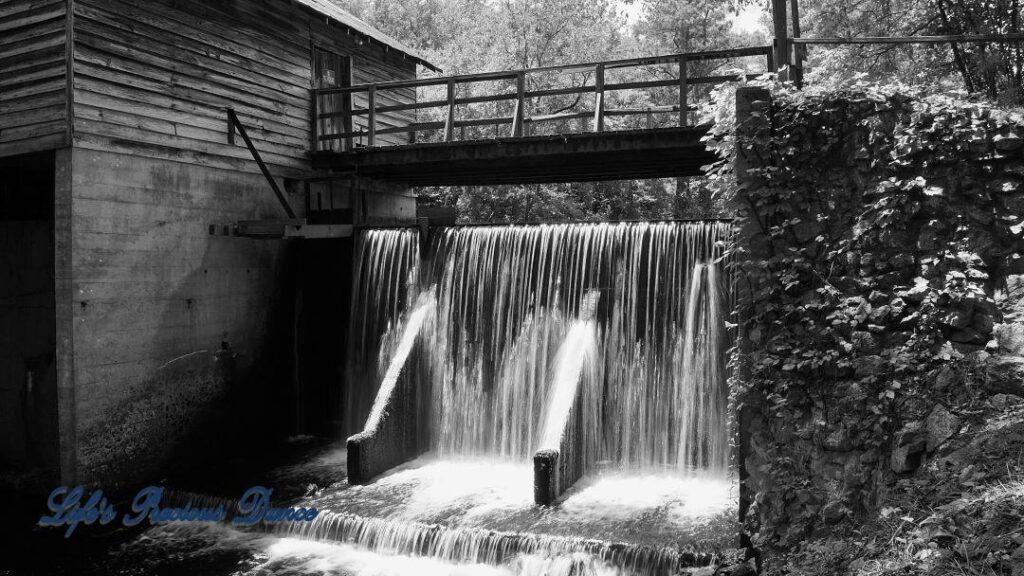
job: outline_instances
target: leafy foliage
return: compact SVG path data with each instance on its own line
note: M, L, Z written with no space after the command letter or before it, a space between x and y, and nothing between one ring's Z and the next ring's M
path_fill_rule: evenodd
M825 509L838 520L864 513L877 497L881 479L906 470L895 462L910 424L922 419L936 405L973 389L949 384L969 377L1001 317L990 294L1022 250L1019 185L1024 177L1021 116L943 96L920 97L904 87L859 85L842 90L796 92L786 86L771 86L771 104L755 109L752 119L740 125L737 143L713 133L711 145L740 154L753 167L738 185L740 243L735 254L748 297L738 314L749 344L737 350L736 401L758 414L748 422L753 445L746 465L757 469L755 509L765 540L796 541L817 525Z

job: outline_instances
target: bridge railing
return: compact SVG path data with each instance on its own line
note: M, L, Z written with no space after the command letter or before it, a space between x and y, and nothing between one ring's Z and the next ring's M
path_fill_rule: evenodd
M690 93L695 89L775 70L772 46L710 51L442 77L374 83L313 91L314 150L348 150L360 146L376 146L426 142L447 142L498 137L521 137L543 133L542 125L556 124L555 133L594 132L626 128L652 128L670 126L688 126L690 112L695 110ZM698 63L764 56L764 72L714 73L715 67ZM489 104L485 115L469 113L469 105ZM541 106L540 100L566 98L555 106ZM632 97L611 99L616 94L632 93ZM615 122L619 118L632 118L632 123Z

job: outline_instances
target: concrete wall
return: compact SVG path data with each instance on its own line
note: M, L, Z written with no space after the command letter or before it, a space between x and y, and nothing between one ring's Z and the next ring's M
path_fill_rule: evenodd
M187 460L195 450L225 448L234 437L245 437L251 423L263 409L283 405L278 400L287 398L289 331L280 320L279 307L290 307L290 298L282 293L287 286L287 249L284 242L224 236L222 225L239 220L280 217L280 209L262 176L234 171L76 148L71 155L71 305L77 477L84 481L133 481ZM288 420L287 409L252 429L269 433Z

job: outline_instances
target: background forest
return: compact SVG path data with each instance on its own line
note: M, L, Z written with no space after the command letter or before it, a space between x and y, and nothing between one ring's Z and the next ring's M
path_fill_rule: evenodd
M768 0L333 0L347 10L420 51L448 75L771 44L771 27ZM716 217L726 215L719 189L702 178L512 186L427 188L420 190L421 200L432 205L457 206L461 221L520 222L554 220L612 220ZM965 91L1004 105L1019 105L1024 93L1024 55L1019 44L812 47L805 55L806 84L826 88L858 81L912 84L928 91ZM1021 31L1021 0L800 0L801 37L832 37L1008 33ZM701 63L690 73L701 75L765 72L764 63L755 58ZM589 103L567 97L531 102L531 116L584 109ZM644 107L670 102L674 95L648 92L615 93L619 106ZM715 95L708 88L693 88L690 99L701 107L692 120L705 121L715 117ZM674 67L654 68L643 79L675 76ZM480 106L463 114L489 115ZM577 83L592 80L582 73L571 80ZM550 86L566 80L550 77ZM531 90L548 86L533 84Z

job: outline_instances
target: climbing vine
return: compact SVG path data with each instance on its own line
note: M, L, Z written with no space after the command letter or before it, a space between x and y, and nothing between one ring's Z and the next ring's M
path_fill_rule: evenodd
M859 85L832 92L804 91L762 82L766 97L736 129L726 120L708 136L708 144L726 159L712 171L712 179L736 207L739 239L734 250L742 294L738 320L745 343L736 348L733 396L751 416L743 424L751 441L744 465L751 474L751 528L766 542L792 542L823 525L841 524L872 509L881 490L897 476L911 472L931 447L921 424L937 407L980 391L976 367L985 360L994 325L1002 319L992 296L1001 279L1018 267L1024 229L1024 139L1024 117L986 105L946 96L921 97L904 87ZM731 172L737 152L749 170L737 179ZM728 100L708 114L728 119Z

